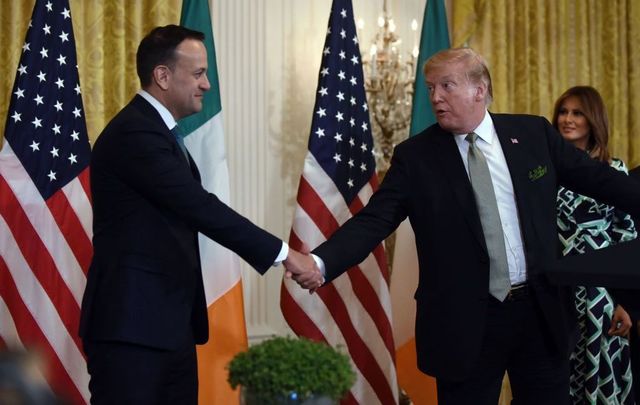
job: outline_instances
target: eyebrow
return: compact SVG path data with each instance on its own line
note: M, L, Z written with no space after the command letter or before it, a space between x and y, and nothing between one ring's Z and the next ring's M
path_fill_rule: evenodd
M452 81L455 77L455 75L448 74L438 79L439 82L446 81ZM425 81L430 82L428 79Z

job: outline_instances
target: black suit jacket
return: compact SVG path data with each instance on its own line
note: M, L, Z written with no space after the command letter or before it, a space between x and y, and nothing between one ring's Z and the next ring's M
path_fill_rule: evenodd
M281 241L254 225L202 188L194 161L188 161L156 110L138 94L109 123L96 142L92 152L91 173L91 188L94 222L94 255L88 274L81 315L80 334L84 339L104 341L121 341L172 350L194 338L198 344L208 340L208 325L197 238L198 231L238 254L258 271L263 274L273 263L281 247Z
M631 315L632 319L636 321L640 320L640 291L634 290L608 289L615 301L623 306L627 312ZM629 171L629 175L637 180L640 180L640 166L639 166ZM640 215L635 215L634 220L637 231L640 231ZM640 263L637 264L638 271L640 271Z
M397 146L389 169L379 189L372 197L367 206L345 224L326 242L313 251L325 261L328 281L335 278L348 268L360 262L381 240L389 235L408 216L415 234L419 265L419 282L414 296L417 302L416 325L416 342L419 368L426 373L449 380L465 379L478 354L484 331L489 285L489 259L471 185L453 135L443 130L437 124ZM556 218L556 197L559 184L637 214L640 210L640 191L628 177L592 159L563 140L545 118L533 116L491 114L508 166L513 184L523 238L529 283L535 300L546 323L549 340L561 354L568 353L570 326L573 322L573 296L570 291L550 284L544 275L546 266L558 253ZM443 324L448 326L443 334Z
M628 171L629 175L633 178L640 182L640 166L638 166ZM637 229L640 222L640 216L636 216L633 218Z

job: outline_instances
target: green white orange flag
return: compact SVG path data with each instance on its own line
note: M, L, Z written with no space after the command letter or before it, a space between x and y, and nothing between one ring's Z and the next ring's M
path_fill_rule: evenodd
M208 307L209 321L209 342L197 348L198 360L199 404L230 404L239 402L238 392L232 390L227 382L226 365L236 353L247 349L247 337L244 314L240 265L238 257L230 251L200 234L199 241L204 284ZM200 172L203 186L224 202L229 204L230 196L229 178L222 122L222 112L210 10L208 0L183 0L180 24L186 27L203 32L208 55L208 78L211 84L211 90L205 93L202 112L180 120L179 124L185 135L185 144Z
M408 221L404 221L396 232L396 241L390 286L393 311L393 320L394 340L396 344L396 365L400 387L406 392L415 405L432 404L437 402L435 380L419 371L417 367L414 331L415 319L415 302L412 294L407 294L407 291L414 291L418 283L418 265L414 234ZM450 46L447 23L446 11L442 0L428 0L425 9L421 36L419 56L417 60L410 136L420 133L436 121L431 108L422 68L426 60L435 53Z

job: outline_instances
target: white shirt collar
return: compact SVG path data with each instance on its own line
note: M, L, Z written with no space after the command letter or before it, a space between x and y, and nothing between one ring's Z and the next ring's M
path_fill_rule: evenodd
M483 119L479 125L471 132L475 132L478 136L486 142L491 145L494 138L495 130L492 119L488 111L486 109L485 114ZM460 137L462 141L467 135L468 133L462 134L455 134L456 138Z
M174 118L167 108L159 101L149 93L142 89L141 89L136 93L147 101L157 110L164 122L168 129L172 129L178 124Z

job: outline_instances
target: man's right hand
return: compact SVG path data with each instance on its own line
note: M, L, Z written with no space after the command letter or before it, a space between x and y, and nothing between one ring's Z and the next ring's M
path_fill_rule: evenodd
M286 270L285 273L285 277L292 279L298 283L303 288L308 289L312 292L323 284L324 278L321 272L317 266L313 258L309 253L308 249L304 244L301 250L303 253L290 249L287 257L283 263Z

